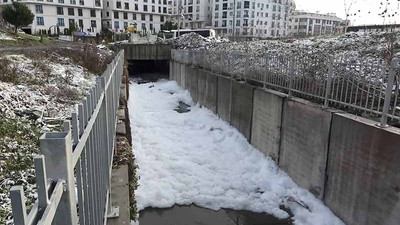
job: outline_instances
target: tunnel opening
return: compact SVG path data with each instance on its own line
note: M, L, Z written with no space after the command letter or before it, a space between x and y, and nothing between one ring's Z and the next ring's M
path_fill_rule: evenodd
M128 65L128 69L130 77L133 78L139 78L144 81L153 82L154 82L160 79L168 79L169 77L169 61L167 60L130 60Z

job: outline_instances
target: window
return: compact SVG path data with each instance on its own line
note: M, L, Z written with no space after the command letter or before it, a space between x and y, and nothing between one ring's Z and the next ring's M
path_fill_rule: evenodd
M74 4L76 4L76 0L70 0L70 4L76 5Z
M91 20L91 26L92 28L96 28L97 27L96 20Z
M128 15L125 11L123 14L123 19L127 19L126 20L128 19Z
M118 21L114 21L114 27L115 29L119 29L119 22Z
M114 18L117 19L119 18L119 13L115 11L114 12Z
M74 14L74 8L68 8L68 15L73 16Z
M137 18L137 17L136 13L133 13L133 20L136 20Z
M57 25L62 27L65 26L64 19L62 18L57 18Z
M142 14L141 16L141 20L143 21L147 20L145 18L145 14Z
M35 9L36 13L42 14L43 12L43 6L41 5L35 5Z
M58 3L64 4L64 0L58 0Z
M124 22L124 28L125 30L128 26L128 22Z
M57 7L57 15L63 15L64 14L63 11L63 7Z
M76 25L75 24L75 20L73 19L69 19L69 27Z
M90 10L90 13L91 17L96 17L96 11L94 10Z
M129 3L124 3L124 9L129 9Z
M83 12L82 9L78 9L78 16L83 16Z
M148 9L147 5L143 5L143 11L147 12L148 10Z
M78 21L79 26L82 30L84 26L83 25L83 20L81 19L79 20Z
M121 6L121 2L116 2L116 8L119 8L120 10Z
M37 17L36 20L36 24L39 25L44 25L44 18L42 17Z
M84 5L84 0L79 0L79 5Z

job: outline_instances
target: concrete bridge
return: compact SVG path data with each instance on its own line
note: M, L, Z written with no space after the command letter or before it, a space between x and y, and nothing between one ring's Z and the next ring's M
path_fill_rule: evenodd
M124 49L125 55L125 60L129 61L136 60L170 60L171 58L171 50L172 46L168 44L133 44L125 43L127 44L122 44L118 47L121 49Z

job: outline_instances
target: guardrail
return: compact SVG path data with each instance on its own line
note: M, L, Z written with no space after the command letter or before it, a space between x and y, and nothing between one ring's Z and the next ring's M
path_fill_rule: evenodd
M71 120L64 123L64 132L45 133L40 138L40 147L41 155L34 157L38 199L30 211L29 215L27 215L22 186L13 186L10 191L14 225L53 224L83 225L106 224L107 213L111 210L109 196L112 165L116 135L117 113L119 102L121 79L123 73L124 55L123 49L108 66L102 76L98 78L96 84L72 113Z
M264 52L261 57L250 53L202 50L178 50L174 49L171 54L172 60L206 69L216 73L238 79L260 83L265 87L273 88L289 94L314 100L321 103L326 107L330 106L345 109L362 114L381 117L380 125L386 128L388 119L400 122L400 107L399 88L400 84L399 69L399 60L394 59L389 67L383 60L359 60L329 57L319 57L308 54L300 55L290 55L277 52Z

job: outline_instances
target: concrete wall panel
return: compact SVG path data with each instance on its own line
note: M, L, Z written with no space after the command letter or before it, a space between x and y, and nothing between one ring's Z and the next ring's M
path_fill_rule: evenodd
M187 66L185 64L181 64L180 82L179 85L184 89L186 89L186 79L188 75L187 74Z
M231 108L232 80L222 77L217 77L218 81L217 82L217 89L218 87L217 94L217 112L220 117L225 121L229 123L231 122Z
M325 175L327 159L330 128L332 113L321 108L306 101L298 99L295 100L289 99L284 100L281 140L281 147L279 159L279 166L285 170L300 186L309 190L318 198L322 199L324 191Z
M359 117L347 114L334 114L331 133L330 148L329 152L327 188L324 200L329 207L342 219L349 225L396 225L400 224L400 133L399 129L393 128L382 129L374 125L375 122Z
M276 161L280 160L279 159L279 154L281 134L281 123L283 106L283 102L287 95L274 91L270 90L256 89L254 93L253 111L252 128L251 140L251 144L262 152L267 156L269 156Z
M191 69L192 75L191 73L190 86L190 90L191 96L194 102L197 103L198 101L198 79L199 69L197 68L192 67Z
M206 71L208 72L205 72L206 80L206 88L205 95L206 93L205 103L204 105L209 109L215 113L217 113L217 98L218 86L217 88L218 82L218 77L210 72Z
M206 106L207 90L206 91L207 85L207 80L206 71L202 70L199 70L198 73L198 94L197 92L198 97L198 101L201 106Z
M231 119L232 125L246 137L249 141L251 140L252 118L253 103L254 87L244 83L232 82L232 115Z
M194 72L192 67L189 65L184 66L186 67L185 69L186 73L185 82L184 88L188 90L190 93L191 95L192 93L192 82L191 84L192 80L192 77Z

